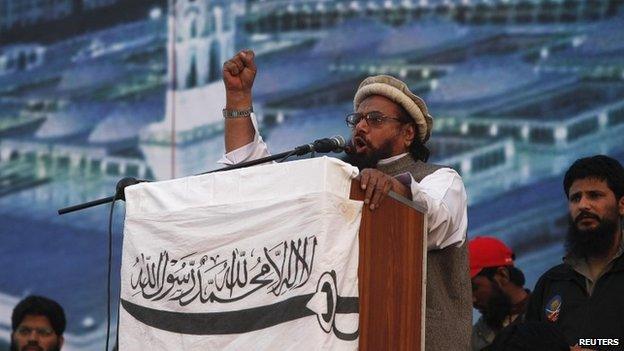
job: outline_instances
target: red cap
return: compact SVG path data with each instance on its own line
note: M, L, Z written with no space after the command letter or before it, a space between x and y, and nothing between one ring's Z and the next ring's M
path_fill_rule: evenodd
M513 266L513 254L512 250L497 238L485 236L478 236L468 242L470 269L470 275L473 279L482 269L490 267L509 266Z

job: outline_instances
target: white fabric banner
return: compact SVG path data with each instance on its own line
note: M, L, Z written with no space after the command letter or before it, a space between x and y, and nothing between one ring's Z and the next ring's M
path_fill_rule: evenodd
M348 199L351 180L358 170L336 159L323 157L154 183L144 183L126 188L126 213L122 262L119 344L121 350L357 350L358 316L358 237L362 203Z

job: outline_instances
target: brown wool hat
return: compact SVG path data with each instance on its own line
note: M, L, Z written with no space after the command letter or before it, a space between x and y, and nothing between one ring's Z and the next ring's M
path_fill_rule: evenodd
M398 79L388 75L378 75L369 77L363 80L359 86L354 98L354 108L356 111L361 102L368 97L372 95L380 95L390 99L403 107L414 120L418 128L418 138L423 144L429 139L433 125L433 121L432 117L428 112L427 106L422 99L411 92L406 84Z

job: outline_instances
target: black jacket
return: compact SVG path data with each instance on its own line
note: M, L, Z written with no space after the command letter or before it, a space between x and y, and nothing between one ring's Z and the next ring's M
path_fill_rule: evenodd
M527 321L539 321L553 323L562 331L570 345L585 344L587 348L598 350L624 350L624 255L620 255L613 263L612 268L597 280L591 296L587 293L585 277L576 271L568 264L562 264L554 267L545 273L538 281L531 297L526 315ZM601 341L595 339L611 339Z

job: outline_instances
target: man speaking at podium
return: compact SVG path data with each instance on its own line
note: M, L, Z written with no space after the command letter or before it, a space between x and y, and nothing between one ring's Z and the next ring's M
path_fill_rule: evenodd
M391 190L417 203L427 210L427 273L425 338L427 351L446 350L468 350L470 346L471 324L471 296L466 243L467 216L466 195L461 177L453 169L426 163L429 153L424 145L431 133L432 119L423 100L411 92L405 83L393 77L383 75L366 78L360 85L354 98L355 113L346 116L346 122L353 130L348 160L361 169L361 184L366 193L364 203L373 211ZM258 132L256 119L252 109L252 88L257 70L255 64L253 51L245 50L238 53L223 65L223 78L226 90L226 105L223 111L225 119L225 143L226 153L220 162L226 164L234 164L260 158L269 155L267 147Z

